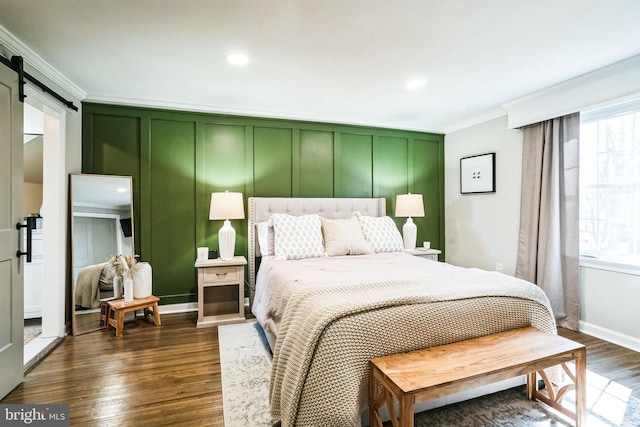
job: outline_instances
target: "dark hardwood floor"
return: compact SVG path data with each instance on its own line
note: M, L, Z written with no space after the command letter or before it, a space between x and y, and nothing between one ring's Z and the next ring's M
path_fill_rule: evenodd
M70 404L71 426L223 426L221 379L217 328L195 329L196 313L162 315L162 326L156 327L139 320L125 324L124 337L116 339L113 329L96 331L85 335L67 338L46 358L25 376L25 381L7 396L1 403ZM587 335L560 329L560 335L587 345L588 370L608 378L631 390L635 397L640 398L640 354Z
M68 337L48 356L25 376L24 382L3 399L1 403L70 404L71 426L223 426L221 379L217 328L195 329L196 313L182 313L161 316L162 324L159 328L143 321L140 315L136 322L126 322L123 337L116 339L114 329L105 329L83 335Z
M558 334L574 341L584 344L587 348L587 368L588 372L587 381L589 384L589 372L602 376L610 381L621 385L631 390L631 395L640 400L640 353L628 349L611 343L582 333L564 329L559 329Z

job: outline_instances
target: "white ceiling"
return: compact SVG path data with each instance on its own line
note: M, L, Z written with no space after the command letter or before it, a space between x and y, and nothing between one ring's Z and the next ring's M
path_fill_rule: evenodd
M329 0L321 1L287 0L83 0L0 0L0 25L86 94L86 100L226 113L302 119L432 131L448 131L466 122L503 115L502 104L640 53L640 0ZM249 65L238 68L226 63L226 54L241 51L250 57ZM425 77L429 83L421 90L409 93L403 85L412 77Z
M131 210L132 199L131 177L126 177L99 175L72 175L71 191L72 195L72 204L74 208L96 208L120 210L124 209Z

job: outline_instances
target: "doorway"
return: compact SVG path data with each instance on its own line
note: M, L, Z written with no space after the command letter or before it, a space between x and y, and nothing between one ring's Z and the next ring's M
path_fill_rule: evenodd
M27 339L27 328L33 329L32 324L40 327L40 333L26 343L24 349L24 365L27 370L48 353L65 334L66 213L65 130L65 110L41 94L27 90L27 97L24 104L25 118L25 158L24 217L36 217L36 229L33 234L33 262L25 267L24 299L25 303L25 343ZM47 278L45 287L43 280Z

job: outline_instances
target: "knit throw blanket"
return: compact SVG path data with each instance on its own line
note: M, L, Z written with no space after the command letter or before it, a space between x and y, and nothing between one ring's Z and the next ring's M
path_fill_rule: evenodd
M367 405L368 381L368 361L372 358L451 343L531 325L548 332L556 333L555 321L546 294L535 285L503 274L474 269L465 269L424 280L405 280L345 285L331 288L315 287L294 293L288 301L274 350L270 389L270 405L273 418L281 421L282 426L355 427L360 425L360 415Z
M106 263L101 263L99 264L91 265L84 268L78 273L75 290L75 304L87 308L100 308L100 293L99 284L101 275Z

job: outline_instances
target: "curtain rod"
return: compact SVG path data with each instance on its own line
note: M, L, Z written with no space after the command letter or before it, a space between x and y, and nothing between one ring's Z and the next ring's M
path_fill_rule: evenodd
M6 66L18 73L19 79L19 93L20 101L23 102L26 97L24 90L25 79L37 86L45 93L49 94L67 107L75 111L79 110L72 102L67 100L24 70L23 65L23 58L20 56L12 56L10 61L0 54L0 61Z

